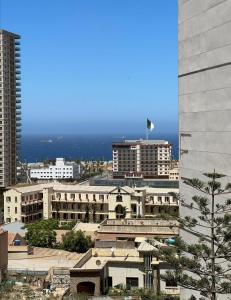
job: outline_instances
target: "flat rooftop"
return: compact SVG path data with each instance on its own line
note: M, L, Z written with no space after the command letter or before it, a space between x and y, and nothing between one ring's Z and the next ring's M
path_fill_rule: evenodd
M64 184L56 182L49 182L51 183L38 184L22 186L17 186L17 185L10 188L20 193L25 193L42 192L44 188L52 188L56 192L68 192L79 193L83 192L90 193L109 193L116 189L116 185L92 185L70 184ZM165 194L169 192L174 192L172 191L178 192L178 189L176 185L172 187L167 185L166 188L158 187L160 186L153 187L149 187L148 184L147 185L139 188L133 188L129 186L126 186L120 185L121 189L131 194L135 192L137 189L141 191L145 189L147 193L152 193L157 194L161 193Z
M23 255L20 253L9 253L8 258L8 270L12 271L17 270L22 271L26 270L31 271L43 271L48 272L51 267L62 267L73 268L77 261L85 254L79 254L74 252L70 252L62 250L34 247L34 254L30 254L24 253Z
M136 140L130 140L118 141L111 143L114 145L118 145L123 144L121 145L128 144L135 144L152 145L170 145L170 143L168 141L164 140L147 140L140 139Z
M86 259L81 260L80 259L78 264L72 269L85 270L98 270L102 269L105 265L106 263L111 262L117 262L121 263L122 262L127 262L140 263L144 260L139 256L139 252L135 249L124 249L116 248L112 250L113 249L97 248L91 248L85 255Z
M90 185L95 186L128 186L145 187L162 188L166 189L167 188L178 188L179 186L179 180L159 179L127 179L102 178L93 178L95 179L90 179Z

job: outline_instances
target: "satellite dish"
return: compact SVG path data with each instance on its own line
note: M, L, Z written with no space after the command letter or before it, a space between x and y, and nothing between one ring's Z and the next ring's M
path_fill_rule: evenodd
M112 246L111 251L111 255L114 256L115 256L114 249Z
M101 261L100 260L96 260L96 265L99 266L101 265Z

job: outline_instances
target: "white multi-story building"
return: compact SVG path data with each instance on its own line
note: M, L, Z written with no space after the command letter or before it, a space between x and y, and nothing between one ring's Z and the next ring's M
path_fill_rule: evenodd
M42 180L51 179L71 179L69 178L78 179L81 173L81 165L73 162L67 162L62 158L56 158L56 162L55 165L50 165L49 167L45 168L35 168L30 170L30 178L33 179L38 179Z
M122 142L117 142L112 144L113 154L113 178L126 178L130 177L147 178L158 178L169 179L169 170L171 161L171 157L172 145L168 141L162 140L126 140Z

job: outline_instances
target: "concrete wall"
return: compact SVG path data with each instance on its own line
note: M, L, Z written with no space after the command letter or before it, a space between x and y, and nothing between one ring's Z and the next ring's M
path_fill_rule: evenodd
M52 212L51 202L52 198L53 188L44 188L43 191L43 217L44 219L48 219L51 218L52 215L51 210Z
M143 288L144 284L143 273L139 270L140 264L137 264L133 263L129 266L128 266L127 262L125 267L123 262L122 261L120 265L118 262L115 266L111 265L108 266L108 276L111 277L112 277L112 285L113 287L119 284L126 285L126 278L129 277L137 277L138 279L139 288Z
M0 282L1 282L7 270L8 262L8 232L6 231L1 231L0 234Z
M10 222L21 221L21 193L18 192L12 189L10 190L9 190L4 193L4 222L6 222L8 223L10 219Z
M204 180L206 179L202 174L206 172L212 172L215 168L218 173L228 175L223 181L231 181L231 70L231 0L179 0L178 38L179 46L179 122L180 156L180 176L190 178L197 177ZM195 193L195 191L187 187L180 181L180 192L184 197L187 202L191 202L191 198ZM192 211L186 207L181 207L181 215L191 215ZM182 295L181 299L187 299L192 293L183 289ZM189 238L188 234L182 232L182 236ZM226 297L219 297L219 299L226 299Z

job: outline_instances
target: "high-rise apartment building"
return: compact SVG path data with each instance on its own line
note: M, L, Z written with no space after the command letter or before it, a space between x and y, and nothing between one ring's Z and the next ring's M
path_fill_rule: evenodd
M126 140L122 142L117 142L112 144L113 154L113 177L116 178L152 178L156 178L169 179L169 171L171 160L171 155L172 145L168 141L160 140Z
M13 33L8 32L4 30L0 30L0 187L5 187L16 183L16 165L19 145L21 120L20 91L21 93L20 84L20 36Z
M179 10L178 30L179 62L179 128L180 150L180 177L207 179L203 175L203 173L215 171L219 173L226 174L225 181L231 181L231 33L231 0L178 0ZM192 195L196 194L194 190L188 187L182 182L180 182L180 192L184 197L186 204L191 202ZM195 212L187 206L181 206L181 216L191 215ZM187 299L196 292L184 289L182 289L181 299ZM194 236L189 236L189 233L181 231L183 238L193 241ZM227 299L226 295L217 297L219 299ZM196 299L199 299L200 295L196 294Z

